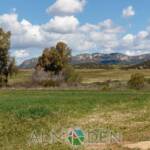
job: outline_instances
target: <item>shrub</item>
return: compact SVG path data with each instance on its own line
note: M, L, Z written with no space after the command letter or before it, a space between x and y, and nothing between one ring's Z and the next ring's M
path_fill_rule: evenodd
M61 82L62 78L58 75L53 75L52 73L43 71L44 70L37 70L33 73L32 78L33 85L34 84L38 84L42 86L49 87L50 87L53 86L51 87L59 86Z
M64 81L68 83L69 84L77 84L81 82L81 77L80 76L75 70L72 66L68 65L63 69L63 73Z
M35 70L32 75L32 81L35 83L39 83L49 78L47 77L49 76L48 73L44 72L46 71L40 70Z
M35 70L35 71L32 76L32 80L33 84L37 84L43 86L48 87L52 86L53 87L59 86L64 83L71 85L76 85L81 82L81 78L77 72L76 72L72 66L68 65L58 74L54 74L53 72L46 72L43 70L39 69Z
M45 87L56 87L60 86L60 81L56 80L57 81L51 80L45 80L41 82L41 86L42 85Z
M140 89L144 87L144 83L145 79L143 74L139 73L134 73L136 74L132 74L130 80L128 82L128 86L131 88L136 89Z

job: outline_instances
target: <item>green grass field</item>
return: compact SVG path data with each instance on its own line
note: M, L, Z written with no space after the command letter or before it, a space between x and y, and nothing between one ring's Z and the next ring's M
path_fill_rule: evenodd
M71 150L73 148L63 142L58 142L54 144L38 143L32 141L31 136L35 130L38 134L39 139L41 142L41 135L44 131L44 140L52 130L60 131L61 129L65 129L79 127L84 131L100 129L107 129L113 132L122 134L123 139L122 143L113 145L111 144L104 148L106 150L129 150L124 147L123 143L132 143L142 141L150 141L150 94L149 85L145 90L137 91L120 87L116 90L112 88L110 91L104 92L98 88L92 88L96 85L92 85L89 89L91 90L79 90L78 87L71 88L75 90L59 90L63 88L34 88L26 90L24 86L20 89L13 85L21 85L24 83L30 83L32 76L32 70L20 70L19 73L11 78L9 83L14 89L12 90L11 88L0 90L0 149L5 150ZM115 69L111 70L93 69L79 69L77 71L83 79L82 82L87 84L97 82L103 82L108 80L115 81L121 81L121 83L126 83L130 78L131 74L138 72L143 73L147 79L150 79L150 70L123 70ZM94 150L85 144L83 147L79 147L78 149L87 150Z
M139 70L133 69L128 70L114 69L107 70L101 69L81 69L77 70L82 77L83 79L83 83L101 82L108 80L112 80L127 81L130 79L131 74L136 73L140 73L144 74L146 78L150 78L150 69L143 69Z
M143 69L139 70L133 69L128 70L112 69L108 70L100 69L78 69L77 71L80 75L82 78L82 83L86 83L101 82L108 80L115 80L126 81L130 79L131 74L136 73L142 73L144 74L146 78L150 78L150 69ZM10 80L10 84L19 83L25 82L31 80L32 72L34 71L30 70L20 70L18 74L12 78Z
M53 145L48 145L40 144L36 145L35 143L28 145L30 141L30 136L33 131L43 131L47 133L53 129L59 130L63 128L78 127L82 128L83 130L94 129L102 128L107 129L121 133L123 137L123 141L128 142L134 142L141 141L150 140L150 93L148 92L101 92L92 90L88 91L69 90L65 91L55 90L57 91L41 90L1 90L0 95L0 149L5 150L71 150L72 148L62 143L57 143ZM115 145L115 148L110 145L109 149L116 149L120 150L125 148ZM81 149L87 149L85 145L85 147Z

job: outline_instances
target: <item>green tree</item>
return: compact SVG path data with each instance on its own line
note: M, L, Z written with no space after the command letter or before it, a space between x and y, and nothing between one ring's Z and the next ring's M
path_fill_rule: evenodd
M16 61L14 57L12 57L9 61L8 70L10 77L15 74L17 74L18 70L18 69L16 65Z
M0 29L0 86L3 86L4 84L7 85L8 81L8 74L9 76L8 67L9 54L10 42L10 36L11 36L10 32L5 32L1 27Z
M44 49L43 53L41 57L39 57L38 63L36 67L37 68L43 68L44 70L44 71L48 72L48 71L56 73L54 74L59 74L62 70L69 62L70 59L71 51L67 45L68 44L62 43L64 42L60 42L58 43L57 43L56 47L53 47Z
M62 42L58 42L56 46L56 49L61 57L61 58L63 65L68 64L70 62L71 56L71 51L67 44L66 44Z

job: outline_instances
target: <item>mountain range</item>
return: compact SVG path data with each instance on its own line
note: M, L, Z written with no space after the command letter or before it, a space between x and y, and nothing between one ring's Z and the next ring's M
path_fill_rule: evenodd
M150 69L150 60L143 62L138 64L132 65L125 67L127 69Z
M99 53L93 53L91 54L87 53L83 53L85 54L81 54L74 56L72 56L71 63L71 64L76 65L84 64L88 64L92 63L100 65L127 65L131 66L143 63L147 61L150 61L150 54L146 54L135 56L129 56L124 54L118 53L105 54ZM38 59L39 58L33 58L31 59L26 60L18 66L20 67L18 68L25 69L30 69L35 67L37 63Z

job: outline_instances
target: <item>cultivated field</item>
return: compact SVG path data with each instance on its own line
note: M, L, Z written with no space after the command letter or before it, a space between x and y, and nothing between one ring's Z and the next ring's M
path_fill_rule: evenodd
M130 90L118 91L116 92L112 90L107 92L103 92L97 89L83 90L72 90L48 89L15 89L8 88L6 89L0 90L0 149L5 150L72 150L73 148L61 141L54 144L47 143L47 138L49 134L53 129L58 132L62 129L66 129L70 128L79 127L84 131L100 129L107 129L115 133L119 133L123 138L120 143L116 144L103 145L99 145L98 150L102 149L109 150L127 150L130 148L125 148L127 144L143 141L150 141L150 93L150 89L141 91ZM77 70L83 78L83 83L102 82L108 80L116 80L125 81L129 80L130 76L133 72L141 72L145 74L146 78L150 78L150 70L126 70L128 71L120 70L87 70ZM10 80L11 85L18 83L27 82L31 79L32 70L22 70ZM88 150L92 150L91 145L85 145L76 149ZM32 137L33 132L36 132L38 143ZM44 134L44 138L40 136Z
M123 137L123 141L126 143L131 143L141 141L145 141L150 140L150 108L149 110L150 102L150 94L147 92L144 93L140 92L136 93L136 92L129 93L125 92L121 93L113 92L105 93L101 93L97 91L56 91L40 90L36 91L32 90L24 91L26 90L4 91L6 90L0 92L0 145L1 149L16 150L25 149L38 150L44 149L49 150L68 150L72 148L60 143L57 143L53 145L45 145L41 144L37 145L33 143L28 147L27 145L31 142L30 137L31 133L35 130L39 131L44 131L44 133L48 133L53 128L57 129L75 127L79 127L84 130L91 129L96 129L100 128L109 129L121 133ZM123 149L122 146L118 146L114 145L115 149Z
M144 74L146 78L150 78L150 69L143 69L139 70L133 69L128 70L112 69L108 70L100 69L78 69L77 71L80 75L82 78L82 83L86 83L101 82L108 80L115 80L126 81L130 79L131 74L136 73L142 73ZM18 74L11 79L10 78L10 83L18 83L25 81L25 82L30 80L32 75L33 70L20 70Z
M101 82L108 80L113 80L128 81L130 78L131 74L136 73L142 73L144 74L146 78L150 78L150 69L143 69L139 70L133 69L128 70L114 69L107 70L101 69L81 69L77 71L81 74L81 75L83 79L83 83Z

